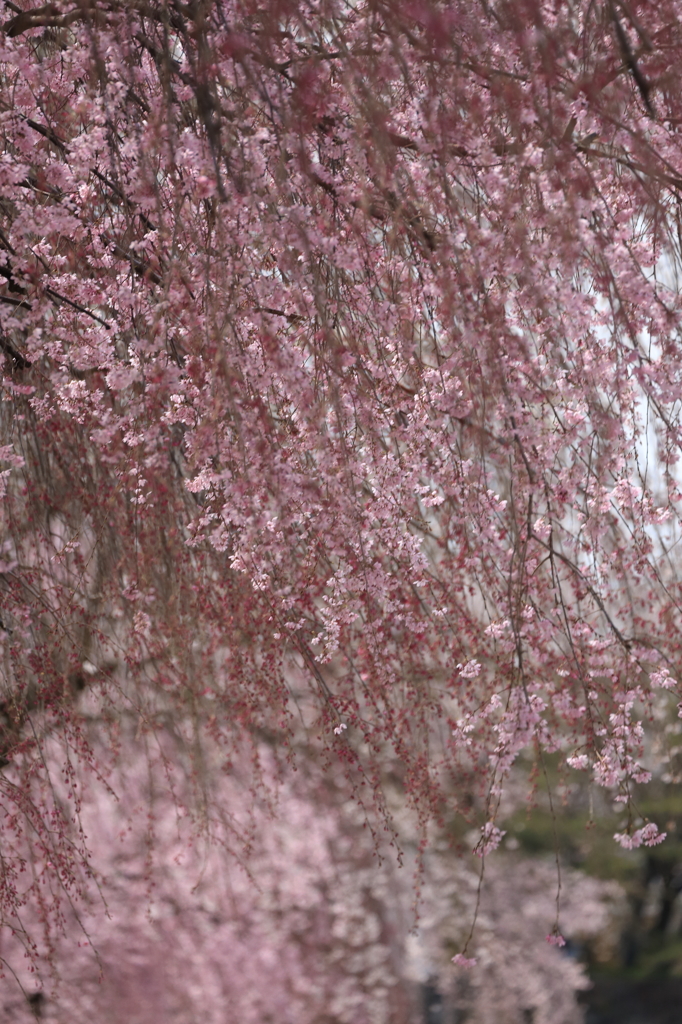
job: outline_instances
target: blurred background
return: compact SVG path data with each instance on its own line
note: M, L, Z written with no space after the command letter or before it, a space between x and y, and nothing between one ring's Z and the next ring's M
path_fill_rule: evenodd
M0 995L1 1021L109 1022L132 1024L382 1024L671 1024L678 1021L682 1000L682 805L676 772L678 720L671 716L666 750L649 748L649 761L659 765L651 783L632 796L641 820L654 819L669 833L665 843L624 851L612 838L624 826L623 808L557 755L518 761L497 819L503 834L499 848L482 859L471 854L481 832L446 814L425 833L405 803L399 769L386 783L385 826L366 812L341 767L300 749L295 773L287 770L292 752L279 754L272 736L246 744L228 771L203 750L204 777L182 770L183 752L168 733L155 754L145 737L122 730L107 789L81 779L80 822L92 853L91 874L74 875L72 891L55 890L54 873L37 865L43 904L19 911L14 929L0 932L5 977ZM453 965L452 957L463 953L473 966Z

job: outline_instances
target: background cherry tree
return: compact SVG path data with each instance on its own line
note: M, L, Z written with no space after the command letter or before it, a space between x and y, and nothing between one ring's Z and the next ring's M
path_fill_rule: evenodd
M451 964L452 952L463 944L478 902L479 876L434 832L420 875L420 916L415 930L413 871L419 840L397 790L393 795L404 863L365 828L362 811L349 797L348 784L309 759L297 774L282 776L269 744L260 745L260 772L268 787L254 787L246 757L228 778L206 749L206 768L221 779L210 810L198 821L195 797L187 791L182 752L165 739L166 772L152 769L146 745L126 737L127 766L110 770L108 794L100 784L83 786L81 821L89 838L90 874L77 904L61 900L62 925L31 950L42 925L34 906L16 916L13 935L0 931L7 980L0 996L0 1020L89 1021L148 1023L161 1021L259 1024L263 1021L414 1024L424 1021L425 996L440 999L446 1022L464 1009L473 1024L522 1024L530 1016L538 1024L578 1024L583 1019L575 995L588 984L583 968L544 939L555 910L556 870L551 862L502 853L490 863L476 930L477 966L468 972ZM603 931L623 901L619 887L567 871L562 885L562 928L570 938L581 942ZM43 867L42 890L48 890L50 873Z
M200 816L221 790L204 765L209 746L227 777L242 763L244 744L268 744L291 772L303 746L344 783L374 830L396 829L387 788L403 791L426 842L428 822L458 812L479 829L478 853L491 854L501 832L495 820L506 782L521 752L532 750L540 772L551 750L613 792L628 813L621 844L658 843L659 825L639 818L631 787L648 779L643 721L675 697L677 670L680 350L679 346L680 4L504 2L407 3L58 2L35 6L6 2L0 41L0 346L4 359L2 412L2 861L0 905L8 922L29 907L58 926L64 900L83 892L92 866L82 801L127 757L129 735L143 739L161 765L171 739ZM268 784L254 753L254 788Z

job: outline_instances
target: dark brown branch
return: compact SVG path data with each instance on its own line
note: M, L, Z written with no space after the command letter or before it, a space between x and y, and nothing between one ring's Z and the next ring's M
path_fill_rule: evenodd
M0 348L12 361L16 369L21 370L27 369L32 365L30 361L25 358L15 347L3 332L0 332Z
M627 35L621 23L613 3L611 3L610 8L617 38L625 63L637 86L646 109L650 116L654 118L655 114L650 98L651 85L643 75L636 58L631 49Z

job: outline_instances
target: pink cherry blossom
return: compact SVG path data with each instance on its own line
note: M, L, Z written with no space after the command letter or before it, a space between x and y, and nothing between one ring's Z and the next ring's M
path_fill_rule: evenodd
M466 820L490 855L501 838L497 811L526 754L553 753L609 791L633 823L632 788L665 771L650 736L665 730L679 676L682 345L678 204L682 179L682 23L679 0L622 4L417 0L381 4L335 0L60 3L7 3L0 29L0 673L0 918L38 922L49 937L98 881L86 808L109 793L131 736L146 749L150 779L182 797L193 824L185 843L212 836L213 816L230 821L230 800L207 769L247 777L256 799L287 785L304 759L343 779L371 834L396 836L395 816L416 814L421 850L446 811ZM155 829L138 805L129 825L153 861ZM657 826L646 824L616 837L625 847L662 841ZM251 827L242 822L228 844L230 857L248 859ZM28 960L50 959L51 938L40 947L26 931Z

